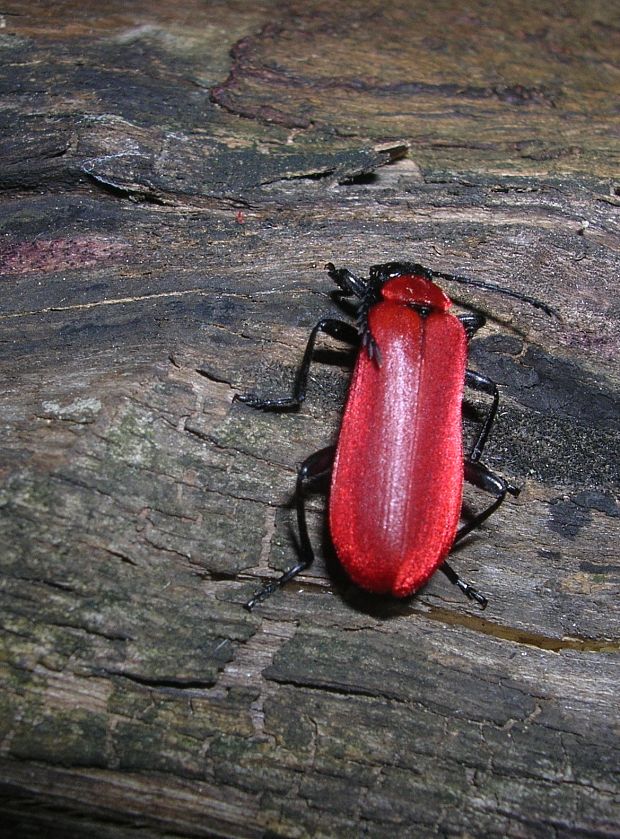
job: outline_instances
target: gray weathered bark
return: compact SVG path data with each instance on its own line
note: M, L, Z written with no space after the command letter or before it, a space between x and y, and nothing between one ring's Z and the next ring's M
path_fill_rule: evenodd
M617 29L613 3L423 3L183 3L5 4L0 33L6 64L2 85L2 394L1 582L0 813L12 836L466 836L478 837L619 836L617 690L618 678L618 254ZM418 596L403 604L361 593L347 583L331 554L320 496L309 505L318 556L314 567L249 615L241 606L260 581L293 564L296 556L290 501L297 462L335 438L351 356L332 341L313 371L307 402L298 414L268 415L231 401L237 391L283 392L290 388L310 327L323 312L337 312L323 265L328 259L360 271L387 259L409 259L505 285L553 304L562 316L557 321L509 299L447 285L447 292L489 314L489 324L472 345L472 364L500 382L503 406L485 460L524 489L455 554L453 564L491 599L484 614L468 603L438 574Z

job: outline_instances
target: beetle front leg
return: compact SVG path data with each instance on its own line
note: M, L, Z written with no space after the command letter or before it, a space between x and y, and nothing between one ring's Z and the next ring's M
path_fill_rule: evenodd
M476 332L486 324L486 319L481 313L467 313L456 316L463 326L467 336L469 341L474 336Z
M335 446L329 446L309 456L301 465L298 472L295 495L297 518L300 542L301 561L277 579L264 584L245 605L246 609L251 610L257 603L262 601L301 572L311 565L314 559L314 554L308 532L305 511L305 496L306 490L309 485L326 477L331 473L335 452Z
M350 324L344 321L328 318L322 318L315 326L310 334L301 365L299 369L291 396L264 399L254 394L236 395L235 399L258 409L271 410L290 410L299 408L306 396L307 381L317 335L321 332L354 345L359 342L359 336L357 330Z

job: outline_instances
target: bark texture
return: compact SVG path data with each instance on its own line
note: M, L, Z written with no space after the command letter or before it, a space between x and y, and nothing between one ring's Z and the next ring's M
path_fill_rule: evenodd
M441 1L295 2L14 2L0 13L2 161L0 172L2 421L0 507L0 818L10 836L99 837L620 837L618 722L618 412L620 320L618 305L618 7L615 3ZM523 487L453 558L453 565L491 599L482 614L439 576L407 603L362 594L344 579L329 547L321 496L311 499L309 519L319 554L313 568L250 614L241 607L260 582L296 561L291 497L297 463L335 438L352 355L326 339L301 412L272 416L232 401L236 392L282 393L290 389L310 327L324 314L338 312L323 265L328 259L358 271L390 259L407 259L498 283L553 304L561 316L555 320L515 300L446 284L448 293L488 314L488 325L472 345L472 365L498 381L503 392L500 418L484 457L489 466Z

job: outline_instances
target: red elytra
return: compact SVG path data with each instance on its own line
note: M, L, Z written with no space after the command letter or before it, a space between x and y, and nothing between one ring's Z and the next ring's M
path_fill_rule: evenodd
M467 335L461 322L447 311L451 301L438 287L424 277L402 276L386 281L381 290L382 300L370 308L368 326L381 355L380 365L364 351L358 355L338 440L329 501L330 532L339 560L354 582L369 591L405 597L420 588L445 560L453 544L460 516L463 481L462 420L461 416L467 353ZM433 307L426 316L413 308L411 304Z

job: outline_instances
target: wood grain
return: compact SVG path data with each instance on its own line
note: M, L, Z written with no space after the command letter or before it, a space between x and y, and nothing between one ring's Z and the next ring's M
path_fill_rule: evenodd
M0 812L8 836L101 837L608 837L620 835L617 729L618 641L618 208L618 30L615 4L450 2L255 3L67 2L6 3L0 15L2 128L0 364L1 371L0 595L1 599ZM389 259L408 259L498 283L545 300L560 312L556 320L513 300L445 284L456 302L473 304L490 318L472 347L472 365L499 381L501 413L485 455L488 465L524 488L454 554L454 565L490 598L488 610L480 613L439 577L406 603L362 594L340 572L325 530L324 499L313 496L308 517L319 555L313 568L249 615L241 606L260 581L293 564L296 556L291 499L297 462L336 437L352 354L326 339L301 412L270 416L233 401L235 392L278 394L290 389L309 330L322 314L338 312L323 265L328 259L359 271ZM466 413L465 435L472 435L476 399Z

